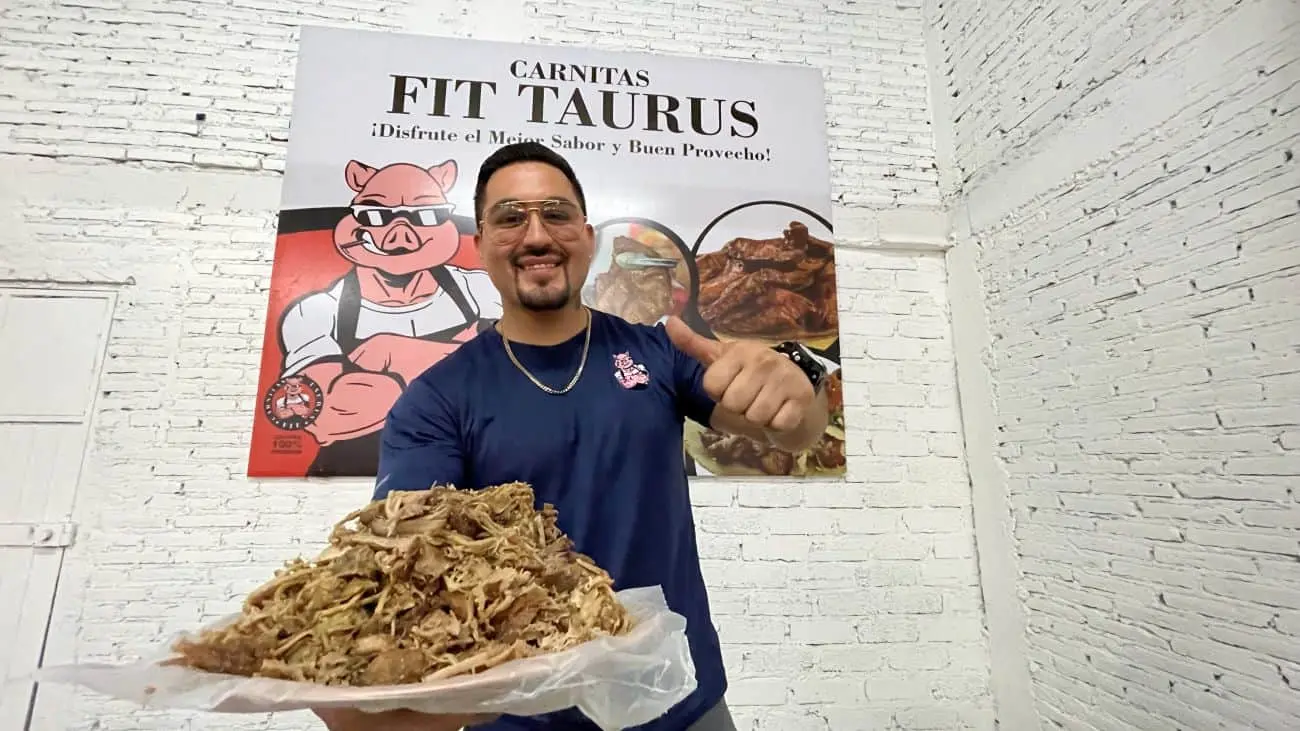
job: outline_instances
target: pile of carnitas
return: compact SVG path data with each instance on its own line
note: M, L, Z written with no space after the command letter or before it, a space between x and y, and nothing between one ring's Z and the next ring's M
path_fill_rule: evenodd
M313 563L295 559L246 599L242 613L233 623L177 642L173 649L180 655L167 663L218 673L286 679L338 686L365 686L407 684L481 672L507 661L561 651L599 637L624 635L634 622L615 597L612 579L588 557L578 553L556 524L557 512L549 504L535 511L533 491L524 483L511 483L472 492L439 486L425 492L396 492L349 515L335 526L327 549Z

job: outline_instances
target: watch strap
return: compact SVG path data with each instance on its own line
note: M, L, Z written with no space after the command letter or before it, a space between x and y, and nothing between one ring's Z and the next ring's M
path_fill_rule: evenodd
M775 351L784 355L802 371L809 379L815 390L819 392L825 381L827 370L823 364L805 347L794 341L787 341L772 347Z

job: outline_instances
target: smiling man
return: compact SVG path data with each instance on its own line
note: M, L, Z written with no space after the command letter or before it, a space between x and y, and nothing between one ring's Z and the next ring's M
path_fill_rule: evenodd
M724 344L703 338L675 318L664 327L639 325L584 307L579 298L594 253L594 231L587 222L584 190L565 159L535 142L502 147L482 164L475 191L479 255L501 297L503 315L496 324L415 379L391 410L383 435L375 499L391 491L424 490L436 483L474 489L514 481L530 482L539 500L556 505L561 529L616 580L617 588L661 585L671 609L684 616L698 681L697 691L643 730L650 731L734 731L724 699L727 683L700 565L682 446L684 419L799 451L814 443L827 425L826 398L820 387L824 372L801 346L789 343L779 349L746 342ZM470 720L399 713L379 717L321 712L332 731L383 731L457 729ZM531 718L504 716L470 728L480 731L596 729L574 710Z

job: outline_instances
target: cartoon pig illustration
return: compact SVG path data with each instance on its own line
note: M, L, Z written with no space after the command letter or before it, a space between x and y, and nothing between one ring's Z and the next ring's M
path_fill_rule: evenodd
M278 418L287 419L297 416L304 417L311 411L310 397L304 392L301 377L290 377L285 382L283 395L275 403L275 413Z
M502 314L499 296L485 271L459 269L448 264L459 248L460 236L446 195L458 178L454 159L428 168L400 162L377 169L354 160L346 165L345 180L354 193L348 214L335 225L333 239L337 252L354 266L325 290L308 293L285 309L279 330L284 357L282 377L300 375L314 380L325 393L322 413L307 429L321 446L308 475L373 475L377 469L379 435L388 411L408 383Z

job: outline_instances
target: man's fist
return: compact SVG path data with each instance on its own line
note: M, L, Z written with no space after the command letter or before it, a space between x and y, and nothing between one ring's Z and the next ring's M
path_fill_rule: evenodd
M705 338L692 330L679 318L671 317L666 324L667 333L675 346L704 365L703 388L721 407L763 430L780 434L792 432L801 426L816 396L810 381L800 369L787 358L763 344L745 341L723 343Z

